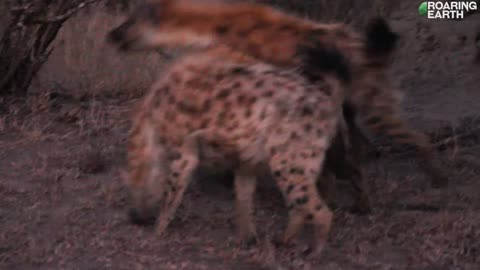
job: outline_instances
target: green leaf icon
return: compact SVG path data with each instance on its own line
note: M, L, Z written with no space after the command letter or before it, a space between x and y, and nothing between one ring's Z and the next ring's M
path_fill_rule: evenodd
M422 2L419 7L418 10L418 11L421 16L425 16L427 14L428 8L427 2Z

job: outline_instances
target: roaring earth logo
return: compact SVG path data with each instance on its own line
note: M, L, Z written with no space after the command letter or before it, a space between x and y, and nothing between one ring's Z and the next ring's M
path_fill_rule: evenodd
M477 1L452 1L448 2L432 1L427 1L422 3L421 3L418 9L421 16L426 16L430 19L463 19L466 12L470 12L472 10L477 10Z

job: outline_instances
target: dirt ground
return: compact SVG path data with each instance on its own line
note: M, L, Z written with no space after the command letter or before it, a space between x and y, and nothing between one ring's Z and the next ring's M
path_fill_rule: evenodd
M391 147L381 139L376 140L382 155L366 164L365 170L375 212L365 217L350 213L343 207L336 210L334 225L329 244L322 255L314 260L307 260L297 253L301 248L276 248L270 241L282 232L286 221L286 211L276 189L262 188L257 195L256 220L260 237L258 245L249 249L237 247L232 236L233 192L209 178L203 177L193 184L164 238L158 239L152 229L131 225L127 219L127 194L122 184L126 157L126 136L129 126L129 112L141 95L116 92L92 95L71 93L54 88L40 89L24 100L5 98L0 100L0 269L185 269L189 270L292 269L470 269L480 269L480 134L479 93L480 67L473 65L475 32L480 22L480 13L462 21L432 21L419 17L413 1L405 1L389 18L393 27L402 37L399 53L395 61L393 75L397 86L405 93L404 104L406 117L418 128L432 135L451 174L451 186L437 191L429 187L428 180L418 167L411 153ZM347 207L351 202L345 188L340 185L338 204Z

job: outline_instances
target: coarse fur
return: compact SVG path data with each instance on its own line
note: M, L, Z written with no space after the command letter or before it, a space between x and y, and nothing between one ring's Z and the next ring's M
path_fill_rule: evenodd
M327 73L313 84L295 70L280 68L259 62L242 62L219 58L214 49L187 55L173 63L151 89L137 110L130 135L128 150L129 182L133 205L131 217L140 221L150 220L159 212L157 223L157 233L162 234L173 217L195 170L201 163L219 161L233 169L235 173L236 219L238 240L247 241L255 237L255 227L252 219L253 205L253 195L256 183L255 174L259 167L267 165L284 197L289 210L289 221L284 236L284 241L289 242L299 233L304 223L311 223L315 230L313 249L319 253L326 243L332 221L332 213L318 192L316 185L317 176L321 175L326 152L337 131L342 112L341 107L345 93L343 83L335 76Z
M372 210L369 197L364 183L364 179L361 166L361 157L365 152L363 148L370 145L370 141L365 136L355 122L355 113L348 104L344 104L342 110L342 114L339 118L338 132L327 151L326 158L326 162L323 169L323 175L319 176L318 184L320 193L330 206L333 206L336 192L336 178L348 180L352 187L351 191L354 198L353 211L362 214L370 213ZM259 62L255 58L238 52L226 46L219 45L211 48L207 51L210 55L214 55L220 59L227 59L232 62L253 64ZM233 179L220 179L225 181L225 185L231 184L233 187ZM216 162L211 164L211 168L219 168L222 166ZM332 66L332 70L338 69L338 67ZM324 54L330 53L327 50ZM342 65L340 60L338 65ZM341 78L346 79L342 76L338 76ZM206 147L205 151L210 150ZM337 54L336 57L342 57Z
M295 68L312 82L321 79L326 70L349 83L349 93L345 101L359 115L370 130L387 135L398 143L414 146L423 162L423 167L430 176L433 187L445 186L448 182L447 174L440 166L433 147L426 135L412 128L400 115L400 97L398 92L393 90L387 75L387 70L395 45L397 37L382 18L371 20L364 35L360 35L344 24L321 24L286 14L273 8L262 5L249 3L230 4L220 3L204 3L188 0L155 0L141 7L132 15L128 21L110 33L109 38L117 43L124 49L148 49L158 47L175 47L182 46L207 47L216 44L224 44L239 52L279 67ZM336 64L346 59L348 63Z

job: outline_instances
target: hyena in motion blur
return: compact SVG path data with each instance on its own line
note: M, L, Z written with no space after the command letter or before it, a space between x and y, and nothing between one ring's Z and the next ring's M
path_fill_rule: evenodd
M175 62L152 88L137 111L130 135L128 150L129 181L133 204L130 216L135 222L143 222L150 220L158 214L157 231L163 233L180 203L195 170L201 162L210 162L215 159L228 161L235 174L236 210L238 239L248 241L255 237L255 228L252 218L254 193L256 184L255 173L258 167L267 165L284 197L289 210L289 221L284 236L284 241L288 242L297 235L306 221L315 227L313 249L320 253L327 240L332 221L332 213L317 191L316 178L321 174L326 151L335 135L344 95L343 82L326 69L322 77L313 84L293 70L281 69L262 63L240 63L220 58L206 51L188 55ZM325 57L336 52L326 51ZM338 53L338 64L343 64ZM204 150L207 146L210 150L207 155Z
M440 166L433 147L426 135L411 128L399 115L401 106L398 92L393 90L386 73L397 38L386 23L380 19L372 20L367 27L366 35L360 35L344 24L321 24L291 16L267 6L248 3L233 4L211 3L189 0L158 0L140 7L127 23L111 34L112 39L117 39L121 48L126 49L140 49L167 46L175 47L182 46L206 47L217 44L224 44L239 52L279 67L295 68L313 83L322 77L324 69L331 69L336 75L349 83L349 94L346 98L345 103L352 113L353 117L358 113L370 130L388 135L396 142L414 146L423 163L423 167L430 176L432 185L437 188L448 184L447 174ZM348 65L332 65L336 60L323 58L325 50L339 50L348 61ZM117 33L122 33L123 40L118 40Z

